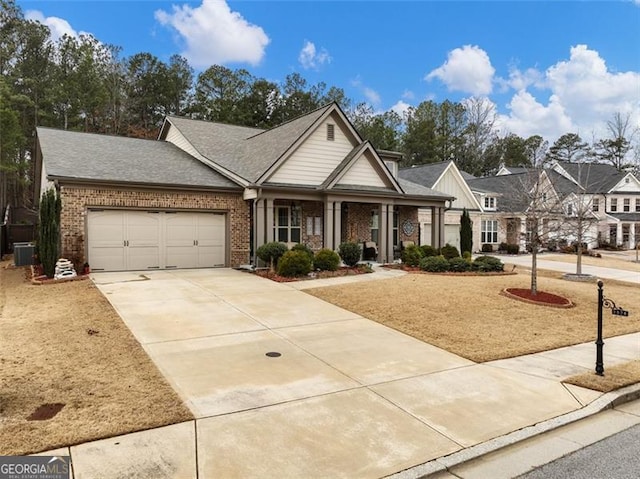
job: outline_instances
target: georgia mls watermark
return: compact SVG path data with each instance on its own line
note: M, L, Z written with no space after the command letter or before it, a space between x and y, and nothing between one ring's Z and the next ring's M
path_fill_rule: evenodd
M69 456L0 456L0 479L70 479L70 463Z

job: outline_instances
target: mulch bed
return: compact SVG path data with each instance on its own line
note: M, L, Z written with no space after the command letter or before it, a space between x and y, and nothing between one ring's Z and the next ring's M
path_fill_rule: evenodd
M287 277L281 276L276 273L269 270L256 270L254 274L267 279L278 282L289 282L304 281L318 279L330 278L347 276L371 273L373 271L369 268L365 268L355 266L357 267L344 267L340 268L336 271L320 271L309 273L309 275L300 277Z
M538 291L536 295L532 294L530 289L518 288L507 288L502 291L503 295L508 297L514 299L528 303L559 308L570 308L575 306L570 300L564 297L550 293Z

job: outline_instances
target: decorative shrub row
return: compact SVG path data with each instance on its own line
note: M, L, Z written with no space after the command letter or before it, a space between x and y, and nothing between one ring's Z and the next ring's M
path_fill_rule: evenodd
M499 251L502 251L507 253L508 254L519 254L520 250L520 248L518 244L511 244L504 242L503 242L499 244Z
M256 252L257 256L266 263L281 276L292 277L308 275L313 269L324 271L336 271L340 265L340 256L335 252L329 249L323 249L319 251L314 255L313 251L306 245L302 244L296 244L289 251L286 244L281 242L270 242L259 247ZM358 245L355 245L359 252Z
M472 260L459 257L454 257L447 260L443 255L422 258L420 262L420 269L429 272L465 272L469 271L486 272L500 272L504 270L504 265L498 258L491 256L481 256L472 261Z
M444 245L441 249L437 249L430 245L417 246L413 245L406 247L401 254L401 258L403 263L409 266L416 267L421 265L421 261L426 258L441 256L447 260L460 257L460 253L456 247L449 244Z

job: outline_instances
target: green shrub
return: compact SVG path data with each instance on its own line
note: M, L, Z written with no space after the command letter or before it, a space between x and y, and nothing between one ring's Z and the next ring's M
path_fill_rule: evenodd
M467 251L465 251L462 256L464 259L470 262L471 262L472 256L471 252Z
M295 277L307 275L311 272L312 264L308 254L304 251L287 251L280 259L278 262L278 267L277 271L279 275L287 277Z
M481 248L481 251L486 253L487 252L493 252L493 246L490 244L483 244Z
M501 242L498 247L498 251L508 251L508 249L509 245L505 242Z
M313 264L314 254L310 247L305 244L301 243L296 243L291 249L291 251L302 251L306 253L309 257Z
M480 256L474 260L472 264L472 270L482 272L489 272L504 271L504 265L500 259L493 256Z
M463 258L459 257L455 257L448 260L449 264L449 271L456 272L465 272L471 270L471 262Z
M342 260L347 266L352 267L356 265L360 259L361 255L361 251L358 243L350 242L346 242L339 245L338 252L339 255Z
M440 253L443 257L444 256L446 260L457 257L460 257L460 253L456 247L447 243L446 245L441 248Z
M512 254L517 255L519 252L520 248L518 244L507 244L507 246L506 250L508 254Z
M272 269L276 266L279 260L287 251L287 245L281 242L271 242L265 244L261 246L257 249L256 253L259 259L268 264L269 264Z
M316 253L313 262L315 268L322 271L335 271L339 268L340 264L340 256L335 252L329 249L322 249Z
M55 265L59 258L60 226L61 199L52 187L44 192L40 201L39 212L38 237L38 257L42 265L43 271L47 277L52 278L55 273Z
M460 221L460 249L462 253L466 251L471 252L473 248L473 224L470 218L469 214L465 207L461 216Z
M423 245L419 247L422 249L424 257L438 256L441 253L436 248L430 245Z
M441 255L439 256L434 256L423 258L420 262L420 269L424 271L431 272L444 272L448 271L449 267L449 261Z
M415 245L412 245L405 247L401 254L401 259L404 264L415 267L419 266L421 260L424 256L423 250L419 247Z

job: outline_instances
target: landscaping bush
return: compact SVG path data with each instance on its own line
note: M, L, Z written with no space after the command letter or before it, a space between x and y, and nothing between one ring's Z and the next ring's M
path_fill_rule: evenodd
M489 272L504 271L504 265L500 259L493 256L480 256L474 260L471 266L471 270L482 272Z
M471 252L467 251L465 251L462 256L464 259L470 262L471 262L472 258L472 256Z
M322 249L316 253L313 262L315 268L322 271L335 271L339 268L340 264L340 256L335 252L329 249Z
M469 214L465 207L461 216L460 221L460 248L461 252L467 251L471 252L473 248L473 229L472 231L473 224L470 218Z
M42 265L43 271L46 276L50 278L54 277L56 263L59 258L60 226L61 199L53 188L49 188L43 195L40 202L39 213L38 236L37 249L38 247L38 257Z
M518 244L507 244L506 251L508 254L512 254L516 255L519 254L520 248Z
M360 259L361 255L360 247L357 243L351 242L346 242L339 245L338 252L339 255L342 260L347 266L352 267L356 265Z
M441 255L439 256L434 256L422 258L420 262L420 269L424 271L431 272L444 272L448 271L449 267L449 261Z
M448 260L449 266L449 271L456 272L465 272L471 270L471 262L463 258L459 257L455 257Z
M416 267L420 265L420 261L424 256L423 250L419 247L415 245L412 245L405 247L401 254L401 258L403 263L409 266Z
M441 248L440 253L446 260L457 257L460 257L460 253L456 247L447 243L446 245Z
M261 246L257 249L256 253L259 259L268 264L273 270L281 257L287 252L287 247L285 243L279 242L271 242L265 244Z
M481 248L481 251L484 252L493 252L493 246L490 244L483 244Z
M310 247L305 244L301 243L296 243L291 249L291 251L302 251L306 253L309 257L312 263L313 263L314 258L314 254Z
M437 256L441 253L436 248L430 245L423 245L419 247L422 249L422 250L424 257L428 257Z
M278 261L278 267L277 271L279 275L287 277L295 277L307 275L311 272L312 264L308 254L304 251L295 251L291 250L286 252Z
M509 245L505 242L501 242L498 247L498 251L508 251L508 249Z

